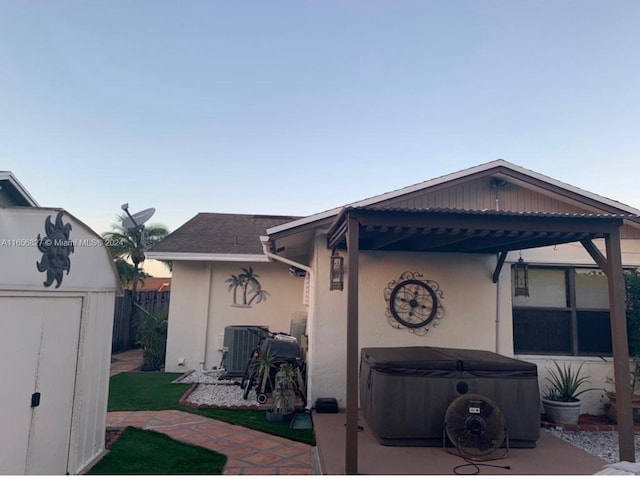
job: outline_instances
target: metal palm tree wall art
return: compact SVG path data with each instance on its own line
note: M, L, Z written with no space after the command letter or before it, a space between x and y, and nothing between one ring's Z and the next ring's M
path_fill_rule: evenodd
M232 307L250 308L254 302L257 304L267 300L269 293L263 289L258 279L259 275L255 274L252 268L241 268L241 273L237 275L232 274L225 282L228 283L228 291L233 293L233 300ZM238 290L241 290L242 303L238 303Z
M396 329L407 328L410 332L420 335L425 335L431 326L439 324L443 311L441 301L443 294L438 283L432 280L424 280L422 273L406 271L402 274L398 280L391 281L384 290L384 295L387 306L385 314L390 325Z

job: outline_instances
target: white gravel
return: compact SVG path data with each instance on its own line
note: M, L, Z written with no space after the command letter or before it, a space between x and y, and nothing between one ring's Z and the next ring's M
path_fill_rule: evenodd
M249 408L259 406L256 397L255 389L251 391L247 399L243 399L243 391L239 384L239 379L218 379L223 371L221 370L213 370L208 372L199 372L195 371L177 381L180 383L198 383L198 385L188 397L186 401L199 405L222 407L242 407Z
M618 437L617 432L581 431L575 432L548 428L547 431L567 442L604 460L609 463L617 463L619 460ZM640 463L640 434L635 434L635 443L636 461Z

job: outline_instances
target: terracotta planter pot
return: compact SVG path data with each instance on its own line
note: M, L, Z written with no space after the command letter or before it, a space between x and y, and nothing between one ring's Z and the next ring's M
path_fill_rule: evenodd
M542 401L548 420L558 425L569 424L577 424L579 419L582 404L580 400L571 402L565 402L555 401L543 398Z

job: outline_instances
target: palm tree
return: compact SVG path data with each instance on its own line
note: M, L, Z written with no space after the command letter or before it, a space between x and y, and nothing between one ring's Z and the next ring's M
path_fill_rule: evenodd
M145 254L147 250L167 236L169 232L167 228L161 225L146 225L143 229L137 228L126 229L121 223L127 218L123 215L118 216L119 223L112 226L112 231L106 232L102 236L108 246L109 251L117 266L118 261L130 261L133 265L133 270L129 277L126 272L120 275L120 280L125 285L127 281L132 283L133 296L135 296L141 275L141 268L146 258ZM124 272L125 268L121 265L120 267Z
M130 263L123 259L119 259L114 260L115 267L121 283L124 287L127 287L133 283L134 266ZM144 284L144 279L150 277L150 275L140 269L138 272L138 281L140 284Z

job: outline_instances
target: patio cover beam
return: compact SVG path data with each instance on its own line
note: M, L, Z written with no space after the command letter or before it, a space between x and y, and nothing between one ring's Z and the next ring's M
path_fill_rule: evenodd
M635 462L635 454L631 387L629 383L629 361L625 304L625 285L622 264L619 228L615 228L605 238L605 243L609 273L607 273L610 305L610 318L613 350L614 370L616 394L616 406L617 412L620 461Z
M508 251L502 251L499 255L495 270L492 276L492 279L493 283L497 283L501 271L508 253Z
M501 244L505 247L491 252L501 252L498 260L504 261L514 231L519 231L520 247L527 248L547 246L559 243L579 241L607 275L608 279L615 380L617 399L620 460L633 462L635 458L630 385L627 380L629 372L629 365L625 309L625 292L620 243L620 230L625 215L588 216L580 215L569 216L467 212L428 212L343 208L329 229L327 240L329 249L346 245L348 258L347 313L347 384L346 401L347 407L345 457L345 474L356 474L358 469L358 355L358 281L359 253L361 249L368 249L366 239L361 240L361 235L401 228L416 228L404 241L408 243L419 234L432 234L438 229L464 229L477 231L481 234L491 235L496 244L487 248L486 252ZM458 247L460 231L452 235L450 250L443 246L442 250L450 252L478 252L477 246ZM596 237L604 237L607 255L606 260L590 240ZM393 246L395 250L410 250L405 248ZM396 245L403 243L402 239L396 241ZM540 237L544 233L548 240ZM528 240L524 236L533 238Z

